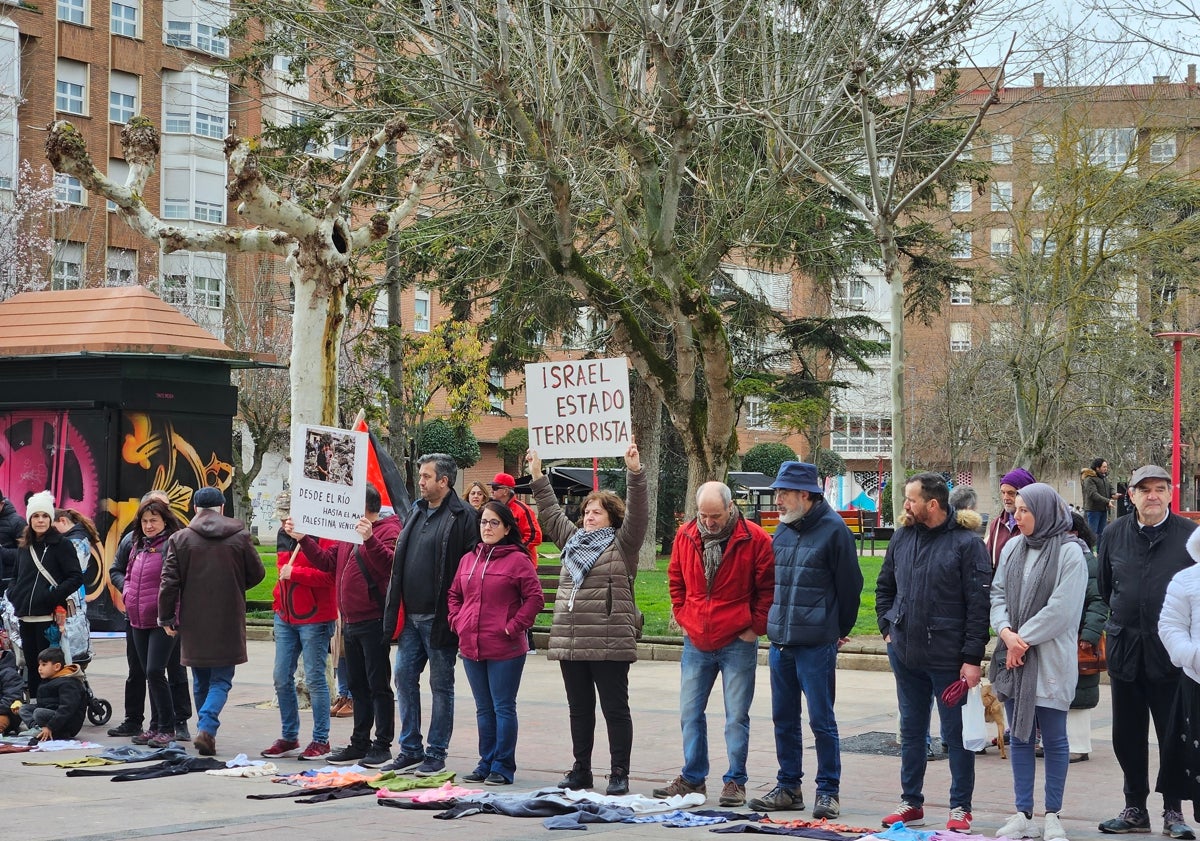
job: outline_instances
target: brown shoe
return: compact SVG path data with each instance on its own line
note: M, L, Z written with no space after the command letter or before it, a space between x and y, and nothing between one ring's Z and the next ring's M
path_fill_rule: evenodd
M336 717L340 710L348 700L345 696L339 696L335 697L331 704L330 711L330 715Z
M331 716L337 718L352 718L354 714L354 704L353 700L349 698L344 698L341 706L338 708L336 712L331 712Z
M703 780L697 784L692 784L681 775L675 778L671 783L663 787L654 789L652 793L655 798L666 798L674 796L684 796L697 793L706 797L706 784Z
M216 752L215 741L215 736L203 730L198 730L193 742L196 749L201 756L215 756Z

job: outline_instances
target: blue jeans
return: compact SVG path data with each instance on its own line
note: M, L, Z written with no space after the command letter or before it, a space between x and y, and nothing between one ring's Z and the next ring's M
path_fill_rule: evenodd
M888 655L896 682L901 734L901 777L902 799L918 808L924 804L923 786L927 762L926 742L929 732L931 713L930 696L936 697L941 725L941 735L948 754L951 777L950 806L971 811L975 776L975 754L962 747L962 706L948 707L941 702L941 694L946 687L959 679L959 669L931 670L910 669L900 661L888 644Z
M498 773L511 783L516 771L515 754L518 731L518 721L516 713L516 699L526 658L522 655L511 659L478 661L462 658L463 667L475 699L480 760L475 770L485 774Z
M836 664L837 648L836 643L808 646L770 646L769 660L772 695L772 715L778 764L777 783L792 790L799 787L803 776L802 755L801 693L808 703L808 715L817 758L816 791L818 795L839 796L841 767L839 734L834 713Z
M348 669L345 656L343 655L338 658L335 669L337 684L337 695L344 698L351 698L351 693L349 683Z
M1096 535L1098 541L1107 523L1108 517L1108 510L1094 511L1089 511L1086 511L1086 519L1089 526Z
M1036 734L1040 731L1044 754L1045 788L1045 811L1057 813L1061 810L1069 762L1069 744L1066 732L1067 711L1037 706L1034 738L1028 741L1021 740L1014 731L1011 735L1010 751L1014 786L1015 807L1019 811L1030 813L1034 811L1034 785L1036 774L1035 752ZM1007 720L1011 723L1015 719L1012 700L1005 702Z
M199 730L204 731L215 736L219 727L219 715L225 704L232 685L235 667L231 665L218 667L192 667L194 701L197 712L197 726Z
M276 615L274 621L275 657L273 679L282 722L281 737L292 742L298 739L300 728L299 708L295 682L295 672L298 660L303 655L305 678L311 702L313 717L312 742L328 743L330 726L330 694L326 676L326 664L334 625L333 621L299 624L289 624Z
M684 764L681 775L695 786L705 781L709 771L709 760L706 706L717 676L721 674L725 713L724 734L729 765L723 781L745 785L747 779L746 766L749 743L749 711L753 699L757 658L757 640L747 642L736 638L723 647L712 651L701 651L685 636L681 664L680 715L683 740Z
M456 647L439 648L431 645L432 615L406 616L403 630L400 636L394 671L394 679L401 723L399 741L401 752L409 756L425 756L431 759L445 760L453 729L455 664L457 653ZM429 679L432 696L432 704L427 748L423 742L420 688L420 677L427 663L430 671Z

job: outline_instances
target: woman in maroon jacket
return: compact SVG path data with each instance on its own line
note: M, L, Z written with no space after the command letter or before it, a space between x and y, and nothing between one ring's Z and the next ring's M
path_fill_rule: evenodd
M516 519L507 505L493 501L484 504L480 516L481 541L474 551L463 557L448 594L449 624L459 639L459 650L476 705L480 760L475 770L463 779L495 786L510 785L514 781L517 732L516 698L528 648L525 635L544 604L543 590L522 540Z

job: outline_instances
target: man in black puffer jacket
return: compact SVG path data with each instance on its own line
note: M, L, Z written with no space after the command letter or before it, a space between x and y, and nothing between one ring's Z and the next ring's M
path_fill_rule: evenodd
M974 532L961 526L948 502L949 488L942 475L927 472L911 478L904 487L907 522L890 542L876 586L877 624L888 645L888 655L896 679L902 742L901 772L902 802L883 822L886 827L901 821L907 826L923 824L923 786L927 760L925 740L929 730L931 696L937 696L943 737L948 751L951 776L949 831L970 832L975 754L962 748L962 705L948 706L940 701L942 690L962 678L973 688L981 678L980 665L988 638L991 567L984 544Z
M1149 788L1149 720L1153 719L1159 750L1167 743L1170 712L1181 671L1173 665L1158 635L1158 623L1168 583L1176 573L1194 563L1185 546L1197 524L1168 510L1172 495L1171 474L1159 466L1147 465L1135 470L1130 481L1130 494L1136 513L1121 517L1107 529L1100 543L1098 582L1101 596L1111 609L1106 627L1108 667L1112 708L1114 753L1123 773L1125 807L1118 816L1099 824L1099 831L1110 834L1144 833L1152 831L1147 807ZM1194 839L1194 831L1184 822L1180 799L1164 796L1163 835L1178 839Z

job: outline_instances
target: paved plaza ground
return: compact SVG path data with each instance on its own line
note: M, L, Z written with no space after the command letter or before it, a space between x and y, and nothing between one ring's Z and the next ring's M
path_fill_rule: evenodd
M102 839L233 838L358 841L395 838L498 839L546 838L552 834L536 819L478 816L452 821L435 820L431 813L382 808L370 796L317 805L246 800L248 793L274 790L270 781L216 778L200 774L142 782L114 783L105 778L67 778L59 768L21 766L22 754L0 756L0 831L4 839L98 841ZM678 662L643 660L631 668L630 691L635 730L631 790L645 794L676 775L682 762L677 708ZM516 792L555 784L571 763L567 713L558 667L539 652L529 656L518 704L521 725ZM1072 839L1100 837L1095 824L1116 814L1122 805L1120 772L1112 755L1108 688L1103 686L1101 703L1094 715L1092 760L1070 766L1063 821ZM254 706L271 698L272 643L251 641L249 663L239 668L217 741L221 759L243 751L253 757L279 735L278 711ZM899 799L899 758L843 752L842 803L844 823L872 828ZM894 683L889 672L841 669L838 674L838 717L842 738L870 732L896 732ZM1013 810L1009 765L993 749L978 758L974 811L976 832L990 835ZM775 770L767 667L759 665L752 717L749 789L752 797L773 787ZM113 702L119 720L125 665L123 640L96 641L96 657L88 672L94 691ZM469 689L460 671L456 687L456 721L448 767L465 774L476 763L474 709ZM655 825L591 825L587 834L613 834L619 838L677 841L715 837L705 829L670 829ZM947 809L948 763L941 761L929 765L926 809L931 827L943 825ZM714 747L709 806L715 809L724 765L719 686L709 707L710 745ZM105 729L86 725L81 736L107 745L129 742L105 736ZM352 727L348 719L334 719L332 742L345 743ZM813 759L806 748L804 796L811 807ZM602 727L597 742L597 757L607 756ZM281 768L302 770L307 764L282 759ZM34 754L39 759L83 754ZM1152 794L1152 815L1162 805Z

